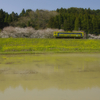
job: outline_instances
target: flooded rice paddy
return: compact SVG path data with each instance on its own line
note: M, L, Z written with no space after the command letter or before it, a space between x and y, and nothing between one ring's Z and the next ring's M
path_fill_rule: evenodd
M0 100L100 100L100 54L84 54L80 53L82 54L38 54L10 55L0 55Z

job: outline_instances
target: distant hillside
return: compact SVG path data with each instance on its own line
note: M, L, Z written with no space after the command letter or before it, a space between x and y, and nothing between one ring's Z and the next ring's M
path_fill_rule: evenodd
M18 14L13 12L10 14L9 15L6 11L5 13L1 8L0 13L0 29L2 29L7 26L20 27L22 28L27 27L32 27L37 30L39 29L54 28L63 29L69 31L70 31L74 30L79 31L81 30L87 32L85 33L96 34L96 35L100 34L100 12L99 8L98 10L91 10L90 8L86 9L80 8L73 8L73 7L68 9L62 8L55 10L57 11L40 10L36 9L38 10L34 11L30 9L26 10L25 12L24 8L18 16Z

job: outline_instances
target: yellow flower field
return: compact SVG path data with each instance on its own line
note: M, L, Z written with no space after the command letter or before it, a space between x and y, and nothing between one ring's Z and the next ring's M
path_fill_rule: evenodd
M0 41L0 50L1 54L3 52L20 52L18 51L25 52L29 51L36 52L36 51L41 52L41 51L44 52L100 52L100 40L96 40L90 39L92 40L86 39L42 39L26 38L1 38Z

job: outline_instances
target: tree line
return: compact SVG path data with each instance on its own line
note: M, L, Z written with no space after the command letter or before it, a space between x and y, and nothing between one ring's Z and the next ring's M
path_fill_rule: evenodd
M50 17L49 24L48 22L49 27L53 28L57 28L66 30L70 31L74 30L79 31L81 30L86 32L87 33L96 34L100 34L100 10L91 10L90 8L86 9L80 8L72 8L66 9L63 8L55 10L60 14L55 16L51 18Z
M91 10L90 8L86 9L80 8L72 8L74 7L66 9L65 8L61 8L56 10L57 11L40 10L37 9L36 11L31 10L31 9L26 10L26 12L23 8L21 12L18 16L18 14L13 12L10 14L9 14L1 9L0 10L0 29L2 29L7 26L22 27L32 27L36 29L44 29L49 27L50 28L54 28L63 29L67 31L73 31L71 30L81 31L81 30L86 32L87 33L96 34L96 35L100 34L100 11L99 9L95 10Z
M25 27L32 27L36 29L36 30L39 29L44 29L48 27L48 23L50 18L57 15L58 13L55 11L42 10L38 10L38 9L35 11L30 10L32 9L27 9L25 12L24 8L18 16L18 14L13 12L10 14L9 14L1 9L0 12L0 29L2 29L7 26L20 27L24 28Z
M5 28L3 27L9 26L10 23L14 21L17 21L18 19L18 14L13 12L10 14L9 14L1 9L0 10L0 29Z

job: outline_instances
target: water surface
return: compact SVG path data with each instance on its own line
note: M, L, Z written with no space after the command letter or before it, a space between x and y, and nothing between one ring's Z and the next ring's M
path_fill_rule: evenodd
M11 55L0 55L0 100L49 100L100 100L100 54L88 54L84 53L86 54L37 54Z

